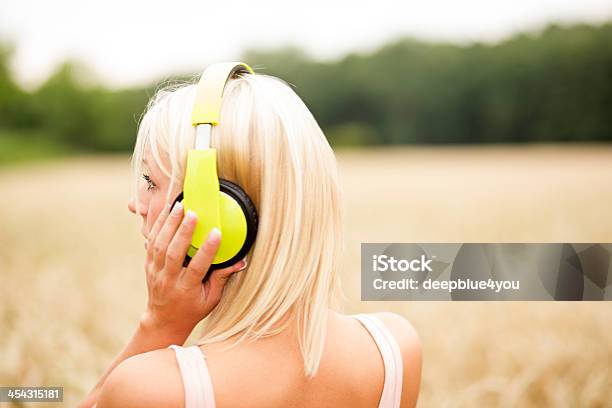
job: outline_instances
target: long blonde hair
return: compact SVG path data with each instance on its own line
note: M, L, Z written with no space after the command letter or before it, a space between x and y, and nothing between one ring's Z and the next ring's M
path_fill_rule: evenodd
M232 346L244 341L274 335L284 330L291 321L296 321L299 345L304 361L304 373L310 377L316 375L325 343L328 307L340 307L341 292L338 269L342 246L342 215L335 156L325 136L305 104L285 82L272 76L253 74L239 76L227 82L224 94L219 125L213 129L211 144L217 151L218 175L241 186L253 200L260 217L257 239L248 256L248 269L244 272L235 274L228 280L220 303L203 322L203 332L199 344L218 342L236 336L237 340ZM171 181L167 201L173 200L173 187L182 186L187 152L194 145L195 129L191 124L190 117L197 85L189 84L161 90L151 99L140 124L132 162L136 180L140 177L144 150L149 148L156 163ZM294 313L295 319L280 320L287 313Z

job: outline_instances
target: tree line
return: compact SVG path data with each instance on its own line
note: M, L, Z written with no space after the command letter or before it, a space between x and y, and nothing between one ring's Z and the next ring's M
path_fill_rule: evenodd
M473 43L468 45L425 42L406 37L389 43L369 53L352 53L335 60L323 61L312 58L299 48L289 47L272 50L246 50L240 58L256 68L257 72L279 76L292 85L314 114L333 145L383 145L436 143L492 143L589 141L612 141L612 22L599 25L548 26L539 32L521 33L496 44ZM43 142L45 146L60 146L79 151L128 151L132 149L138 120L148 99L160 84L115 90L87 81L78 62L66 61L39 87L32 91L23 90L12 77L9 65L13 49L6 45L0 46L0 138L25 143Z

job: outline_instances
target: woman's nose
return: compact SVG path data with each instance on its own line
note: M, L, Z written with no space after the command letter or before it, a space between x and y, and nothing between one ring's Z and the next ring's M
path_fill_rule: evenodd
M134 199L130 199L128 203L128 209L131 213L136 214L137 214L136 208L135 201ZM141 213L143 209L141 205ZM139 215L143 215L145 214L141 214Z
M130 199L128 203L128 210L134 214L136 214L135 202L134 199Z

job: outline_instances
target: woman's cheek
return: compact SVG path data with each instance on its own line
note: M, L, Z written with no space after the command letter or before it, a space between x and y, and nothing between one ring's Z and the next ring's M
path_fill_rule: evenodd
M151 229L155 223L158 217L162 210L165 203L163 201L159 203L155 202L150 208L150 213L153 217L149 217L149 221L150 225L149 228Z

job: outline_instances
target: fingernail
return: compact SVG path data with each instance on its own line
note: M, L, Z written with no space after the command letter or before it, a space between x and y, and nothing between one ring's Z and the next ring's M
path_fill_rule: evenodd
M214 227L209 234L208 237L207 241L211 244L215 244L219 242L221 238L221 234L220 230L216 227Z
M245 261L247 260L243 260L239 262L237 272L244 270L247 266L249 264Z
M178 202L176 202L173 209L172 208L172 213L175 215L180 215L183 211L183 207L182 203Z
M186 224L194 222L197 218L196 214L195 212L191 210L187 210L186 216L183 222Z

